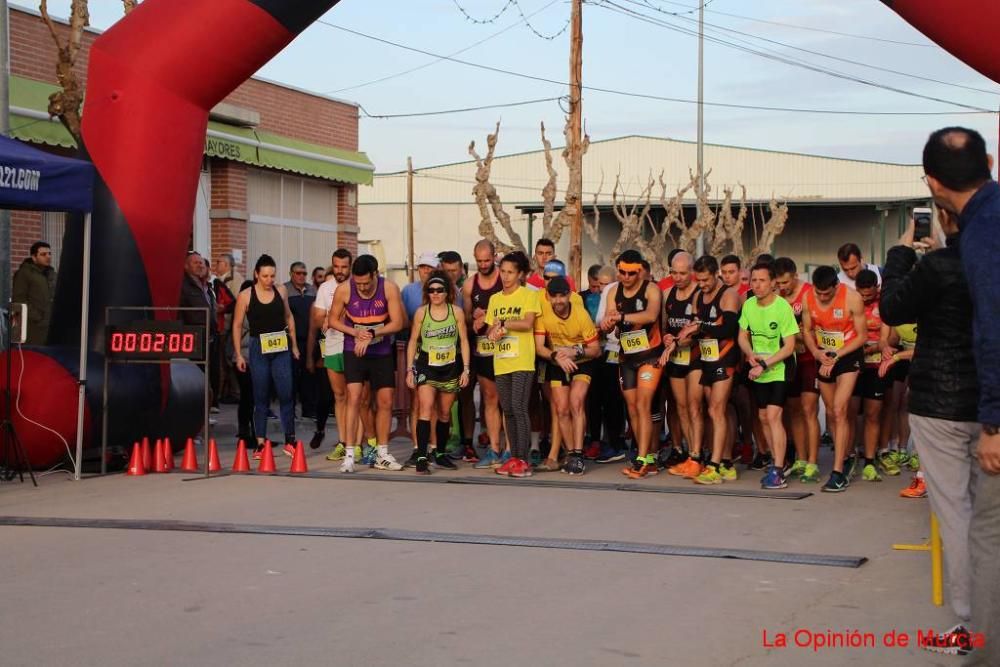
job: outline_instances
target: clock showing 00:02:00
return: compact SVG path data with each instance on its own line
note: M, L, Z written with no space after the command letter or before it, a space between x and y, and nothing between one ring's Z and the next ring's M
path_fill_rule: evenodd
M108 326L106 335L107 341L106 353L113 359L150 360L187 359L197 361L205 360L204 339L204 327L192 326L177 322L140 321L121 326Z

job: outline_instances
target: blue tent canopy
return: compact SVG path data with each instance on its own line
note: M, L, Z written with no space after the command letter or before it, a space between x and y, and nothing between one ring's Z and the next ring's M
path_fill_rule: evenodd
M89 162L45 153L11 138L0 136L0 208L26 210L90 212L92 205L95 169Z

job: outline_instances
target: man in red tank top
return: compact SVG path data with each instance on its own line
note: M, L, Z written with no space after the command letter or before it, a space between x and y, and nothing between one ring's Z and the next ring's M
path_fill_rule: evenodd
M862 347L864 343L866 323L863 301L857 292L839 283L835 269L829 266L820 266L812 274L813 292L806 295L802 316L803 341L808 351L817 360L818 378L827 416L833 428L835 454L832 474L822 490L829 492L843 492L848 485L850 472L844 465L851 433L847 415L850 400L854 390L863 359Z

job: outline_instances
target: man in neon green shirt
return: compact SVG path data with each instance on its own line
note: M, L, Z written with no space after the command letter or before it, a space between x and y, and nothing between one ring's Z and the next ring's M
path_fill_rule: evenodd
M751 288L754 295L744 303L739 321L739 344L751 367L749 375L761 422L766 430L773 451L773 463L761 483L764 489L781 489L787 486L782 473L786 449L787 438L782 419L783 407L786 399L788 383L794 375L794 363L795 337L799 330L792 308L785 299L779 297L774 288L776 276L772 264L758 263L751 271Z

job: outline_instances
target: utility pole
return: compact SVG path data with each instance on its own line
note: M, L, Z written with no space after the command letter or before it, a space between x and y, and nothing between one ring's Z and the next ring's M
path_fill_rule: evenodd
M412 157L407 157L407 227L408 249L408 263L409 279L412 283L415 278L414 226L413 203L413 181L414 173L412 163Z
M583 230L582 183L582 65L583 44L582 23L582 0L572 0L569 83L570 84L568 148L573 164L570 168L570 183L568 183L566 204L570 218L570 276L574 278L578 286L582 284L582 235Z
M698 67L697 84L698 88L697 121L697 195L699 200L698 217L702 214L700 202L704 191L704 162L703 158L704 146L704 9L705 1L701 0L699 7ZM696 243L696 257L704 256L704 232L698 236Z
M0 135L9 136L9 81L10 77L9 40L9 12L7 0L0 0ZM10 212L3 209L0 213L0 303L6 309L11 295L11 278L12 274L11 239L12 234Z

